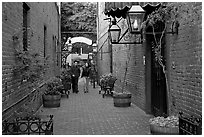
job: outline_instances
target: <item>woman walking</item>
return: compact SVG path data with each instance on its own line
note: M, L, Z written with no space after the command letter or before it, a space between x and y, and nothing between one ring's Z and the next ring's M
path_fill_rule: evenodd
M83 86L84 90L84 93L88 93L89 91L89 83L90 69L90 65L86 62L84 66L83 65L82 69L83 67L82 76L84 80L84 84Z

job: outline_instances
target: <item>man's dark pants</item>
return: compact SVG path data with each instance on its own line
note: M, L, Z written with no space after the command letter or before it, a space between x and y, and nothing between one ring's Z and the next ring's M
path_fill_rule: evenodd
M72 77L72 89L73 93L78 93L79 92L78 87L78 77Z

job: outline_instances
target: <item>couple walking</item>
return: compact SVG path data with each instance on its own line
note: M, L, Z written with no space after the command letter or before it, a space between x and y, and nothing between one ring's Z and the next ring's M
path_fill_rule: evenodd
M78 61L74 61L74 63L71 67L72 79L72 87L73 93L77 93L79 92L78 88L78 84L79 78L82 78L83 82L83 85L84 93L88 93L89 89L88 86L89 88L89 81L90 71L90 67L88 63L86 61L85 66L84 64L81 68L80 66L79 68Z

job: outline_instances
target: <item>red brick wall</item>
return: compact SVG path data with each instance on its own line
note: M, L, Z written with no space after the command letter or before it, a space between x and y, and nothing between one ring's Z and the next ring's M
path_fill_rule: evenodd
M202 114L202 10L202 3L173 3L180 8L178 8L179 13L178 20L180 24L179 29L178 35L168 36L166 41L168 46L170 47L170 58L169 62L170 78L170 113L174 113L180 111L182 111L187 114L199 115Z
M21 107L25 102L21 102L17 105L16 103L31 92L31 90L28 83L21 84L19 80L13 77L12 69L14 64L15 64L14 47L12 43L12 36L16 33L20 32L22 28L23 22L23 6L22 8L23 3L19 2L13 3L14 2L8 3L4 2L2 5L2 103L3 119L9 118L13 112ZM53 63L52 61L54 57L53 51L56 47L53 43L53 35L60 41L59 35L58 22L58 14L57 9L55 3L46 3L34 2L32 3L27 3L30 8L29 13L30 30L28 36L28 41L29 45L28 50L40 53L41 56L43 56L44 48L43 49L44 29L44 25L48 26L47 27L47 52L50 57L50 62L49 69L47 72L45 79L50 78L48 77L54 76ZM40 105L39 99L36 103ZM59 66L55 68L59 71ZM14 106L10 108L13 104Z

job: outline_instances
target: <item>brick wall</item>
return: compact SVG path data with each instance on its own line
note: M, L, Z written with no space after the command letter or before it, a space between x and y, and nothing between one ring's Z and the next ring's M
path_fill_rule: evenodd
M170 47L170 51L169 55L170 57L169 63L170 77L170 113L176 113L174 112L182 111L187 114L199 115L202 114L202 3L195 3L174 3L178 8L179 13L178 20L180 24L179 31L178 35L174 36L168 36L166 41L168 46Z
M117 78L115 90L119 92L123 91L122 90L123 85L124 87L124 91L127 91L132 93L132 102L142 109L145 109L145 74L144 76L145 67L143 63L144 49L144 47L140 44L113 44L113 73ZM125 19L121 19L118 23L121 28L123 32L121 33L123 34L127 27L127 23ZM135 38L132 34L131 36L133 37L128 40L128 41L133 42ZM127 66L127 70L126 79L125 76L125 72ZM122 41L125 42L122 38Z
M17 79L13 77L12 69L14 64L15 64L14 47L12 38L15 33L19 33L22 28L23 22L23 3L19 2L13 3L14 2L8 3L4 2L2 5L2 103L3 119L6 119L10 117L14 111L18 109L24 104L30 99L28 98L21 102L19 102L22 98L28 95L33 90L29 88L29 83L22 83ZM44 48L44 24L47 28L47 55L50 55L49 61L50 63L49 68L46 74L45 79L55 75L54 67L57 71L60 67L55 65L56 62L51 61L56 57L53 54L54 49L55 51L56 46L53 41L53 37L60 41L58 18L58 13L57 8L55 3L46 3L35 2L26 4L30 7L29 14L29 23L30 29L28 35L28 51L36 52L43 56ZM36 100L37 105L36 106L37 108L41 104L41 100Z
M110 73L110 47L108 46L109 44L108 34L107 32L109 23L107 22L109 21L104 21L105 18L107 18L104 14L103 12L105 7L105 3L104 2L100 2L98 6L99 6L98 15L98 46L99 51L97 55L98 71L99 76L104 74L106 73Z

